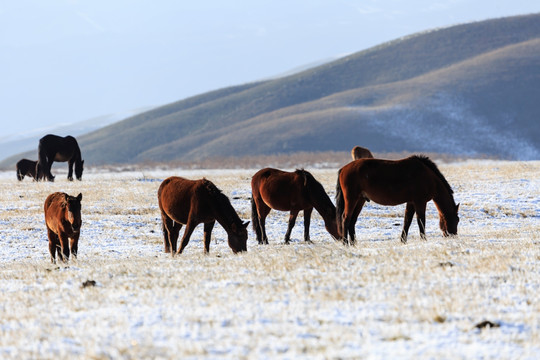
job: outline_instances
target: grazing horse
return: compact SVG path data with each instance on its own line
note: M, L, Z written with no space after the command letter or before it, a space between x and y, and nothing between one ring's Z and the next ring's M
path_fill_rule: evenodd
M355 146L351 151L351 155L353 160L357 160L363 158L374 158L372 154L369 149L362 147L358 146Z
M300 211L304 210L304 241L310 242L309 231L311 214L314 207L324 219L326 229L334 238L338 238L336 218L336 209L323 187L309 172L302 169L291 172L270 168L265 168L258 171L251 179L252 197L251 203L252 209L251 215L253 227L259 244L269 244L265 228L265 220L271 209L290 212L288 228L284 238L287 245L290 241L290 235Z
M406 243L408 231L415 212L421 236L425 240L425 213L427 201L433 200L438 210L440 219L439 224L444 236L456 235L459 220L458 213L459 204L455 204L451 187L437 167L430 159L424 156L412 156L405 159L395 161L374 159L362 159L354 161L339 169L336 190L337 221L341 238L346 244L348 234L352 245L355 241L355 224L365 202L371 200L381 205L394 206L399 204L406 203L405 217L401 237L401 242Z
M50 134L43 137L39 140L38 154L39 158L38 165L39 169L47 180L54 181L54 177L51 173L51 167L54 161L61 162L68 162L68 180L73 181L73 165L75 165L75 173L77 180L81 180L82 178L84 160L82 160L79 146L75 138L71 136L62 137Z
M211 233L217 219L228 235L228 244L234 253L247 251L247 240L248 236L247 229L249 222L243 223L232 206L228 198L210 181L204 178L199 180L190 180L174 176L166 179L162 182L158 190L158 201L161 212L164 241L164 248L166 253L172 252L173 257L177 250L177 241L182 224L187 225L177 254L181 254L188 243L195 228L199 223L204 223L204 254L209 253Z
M76 198L65 193L56 192L51 194L46 198L44 206L45 220L48 233L49 245L49 249L52 263L56 263L55 255L57 251L59 259L64 262L68 261L70 253L76 258L78 250L78 242L80 234L81 222L81 206L82 194L79 194Z
M37 173L37 161L34 161L26 159L21 159L21 160L17 162L16 167L17 178L20 182L21 181L23 180L25 176L31 176L35 181L39 180L39 177Z

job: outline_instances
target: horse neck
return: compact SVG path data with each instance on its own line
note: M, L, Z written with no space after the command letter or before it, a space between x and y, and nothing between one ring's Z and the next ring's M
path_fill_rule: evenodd
M446 218L447 214L450 214L454 209L456 205L452 194L448 192L445 186L441 182L437 187L438 191L437 195L433 199L434 203L436 204L437 208L442 215Z
M82 162L82 158L80 148L77 146L76 146L73 157L76 164L80 164Z
M324 190L323 188L321 191L316 191L310 194L311 200L315 209L323 218L325 222L334 219L336 214L336 209L334 205Z
M216 221L227 231L225 232L230 232L232 223L242 223L236 212L228 200L220 198L217 198L217 205L215 211L215 215Z

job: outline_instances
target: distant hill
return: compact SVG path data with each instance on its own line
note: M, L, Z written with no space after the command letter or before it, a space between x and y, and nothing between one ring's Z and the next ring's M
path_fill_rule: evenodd
M427 152L474 156L486 155L510 159L540 159L539 93L540 85L540 13L465 24L416 34L389 42L289 76L218 90L173 103L124 120L80 137L84 159L93 164L183 160L190 161L217 157L276 154L306 151L347 151L357 144L370 148L373 152Z

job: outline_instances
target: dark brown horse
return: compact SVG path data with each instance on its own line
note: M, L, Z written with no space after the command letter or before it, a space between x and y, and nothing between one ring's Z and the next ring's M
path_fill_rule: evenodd
M37 174L38 169L37 168L37 161L34 161L26 159L21 159L21 160L17 162L16 167L17 178L20 182L21 181L23 180L25 176L31 176L35 181L39 180L39 176Z
M337 218L339 223L339 230L342 240L347 243L348 234L352 245L355 241L355 224L365 202L371 200L381 205L394 206L399 204L406 203L406 208L403 228L401 236L401 241L406 244L408 231L415 212L421 236L425 240L425 213L427 201L433 200L438 210L440 218L440 228L445 236L457 234L459 204L455 204L451 187L437 167L429 158L422 156L412 156L408 158L396 161L373 159L362 159L354 161L346 165L339 170L336 191Z
M324 219L326 229L334 238L338 238L336 218L336 209L323 187L308 171L300 170L289 172L271 168L265 168L258 171L252 178L251 184L252 190L252 223L259 244L269 244L265 228L265 220L271 209L290 212L288 227L285 237L285 243L289 244L291 231L294 226L299 212L304 210L304 240L310 242L309 231L311 214L314 207Z
M357 160L363 158L373 158L373 156L369 149L363 147L357 146L355 146L351 151L351 155L353 160Z
M84 160L82 160L80 148L75 138L71 136L62 137L50 134L43 137L39 140L38 154L39 158L38 163L38 171L42 172L44 177L50 181L54 181L54 177L51 173L51 167L54 161L61 162L68 162L68 180L73 181L73 165L75 165L75 175L78 180L82 179Z
M81 206L82 194L79 194L76 198L65 193L56 192L51 194L46 198L44 206L45 219L49 241L49 249L52 263L56 262L55 257L56 251L60 260L67 262L71 253L75 259L78 251L78 242L80 234L81 222Z
M179 177L169 177L162 182L158 191L158 201L161 212L165 252L175 254L177 250L177 241L182 224L186 225L180 248L177 253L181 254L188 243L195 228L199 223L204 223L204 252L209 253L211 233L217 219L228 235L228 244L234 253L247 251L247 240L248 236L247 229L249 222L243 223L232 206L228 198L210 181L204 178L199 180L190 180Z

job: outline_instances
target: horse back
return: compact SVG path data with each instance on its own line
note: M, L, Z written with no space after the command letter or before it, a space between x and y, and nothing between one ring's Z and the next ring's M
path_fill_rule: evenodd
M411 201L429 201L433 196L435 184L435 180L433 175L425 165L414 159L408 158L401 160L361 159L353 161L342 168L340 174L340 182L344 192L349 192L351 197L363 197L367 199L383 205L396 205Z
M211 221L214 217L211 210L211 201L206 184L209 181L205 179L195 180L191 180L180 177L173 176L168 178L163 181L158 190L158 203L161 211L176 222L186 224L190 216L198 219L199 222Z
M43 152L49 154L56 154L55 161L66 161L70 159L80 153L80 149L76 139L72 136L69 135L65 137L58 136L58 135L49 134L42 137L39 141L39 152Z
M370 150L366 148L359 146L355 146L351 151L351 155L354 161L355 160L363 158L374 158Z
M270 168L266 168L258 171L252 178L252 196L263 200L266 205L273 209L284 211L296 209L303 210L306 206L306 194L305 189L307 181L306 176L303 170L298 170L293 172L289 172L277 169Z

